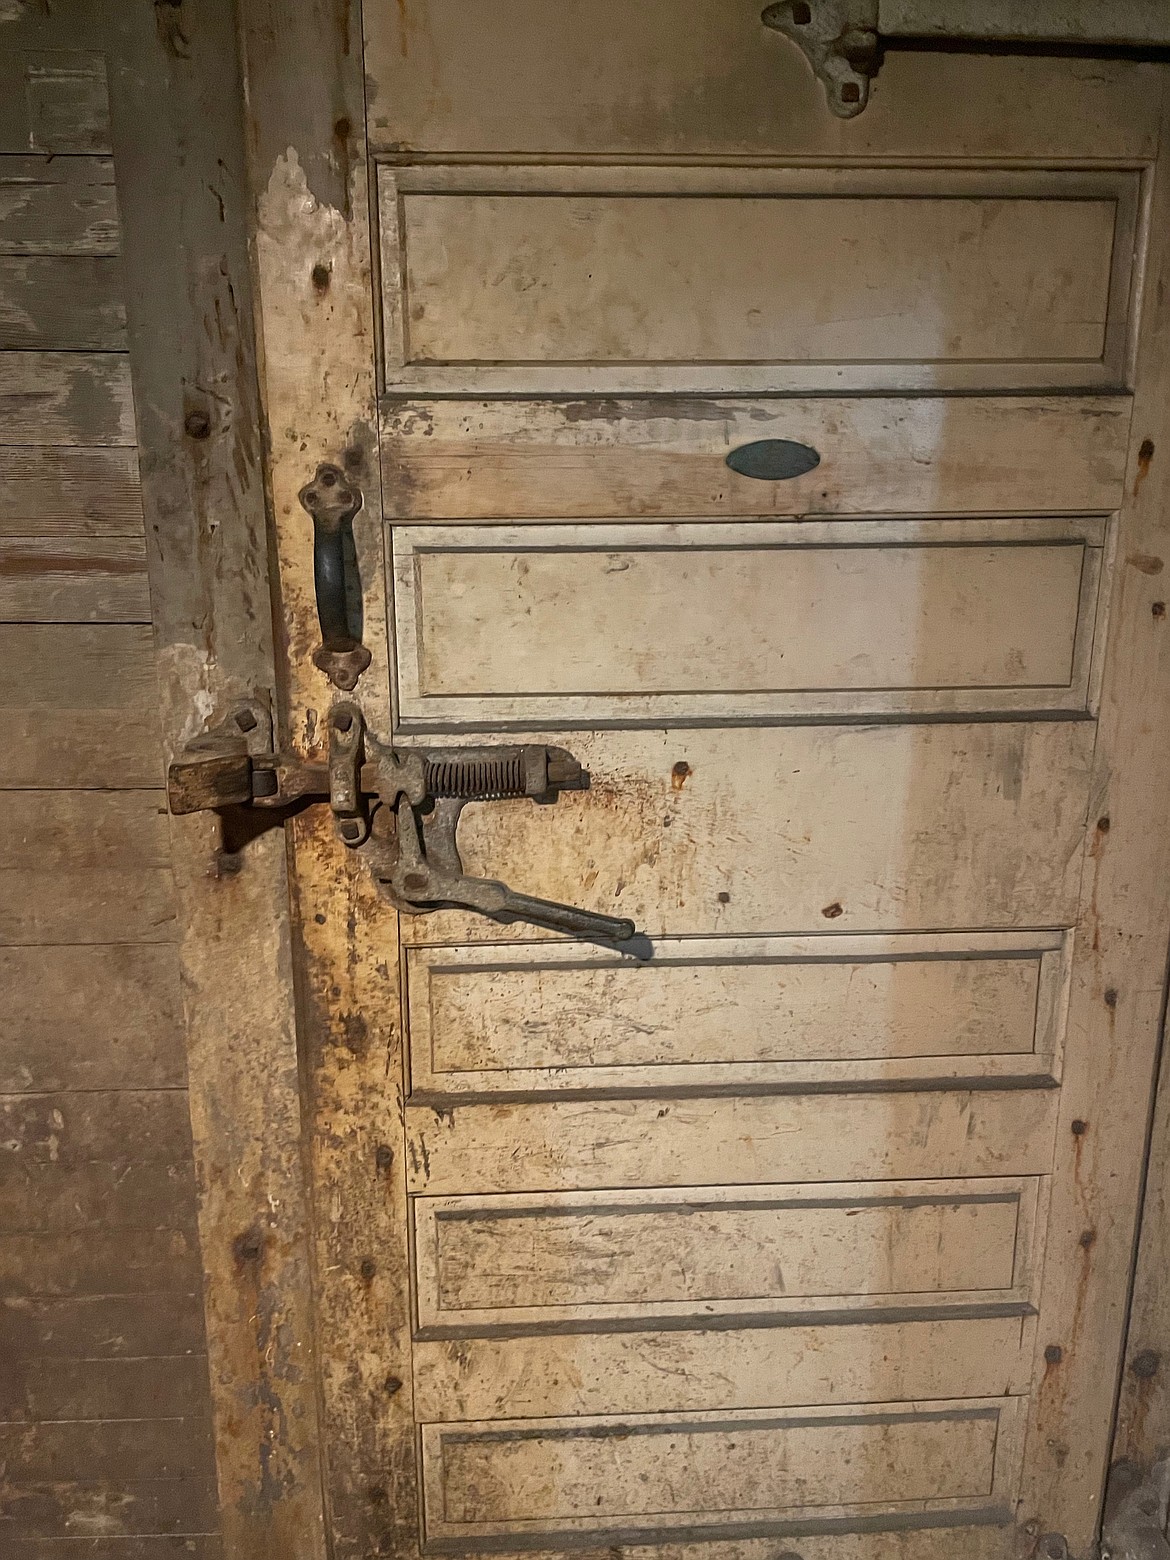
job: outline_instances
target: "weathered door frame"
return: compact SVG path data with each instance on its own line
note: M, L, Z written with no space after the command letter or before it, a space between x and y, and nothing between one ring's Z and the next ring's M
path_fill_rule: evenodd
M319 395L320 376L373 330L359 0L238 0L210 0L188 16L181 3L135 8L82 0L78 22L107 57L126 246L131 338L166 741L173 749L240 696L270 701L283 737L283 622L312 631L309 600L279 601L271 516L320 458L364 462L369 536L377 536L374 365L340 405ZM330 1113L385 1087L387 1056L356 1043L340 1058L328 1014L309 988L293 1003L294 960L286 841L278 828L242 844L200 815L172 824L182 912L190 1078L225 1551L230 1560L390 1553L417 1521L401 1453L408 1364L387 1358L402 1289L372 1254L396 1239L385 1171L390 1145L356 1135L321 1145ZM1109 781L1109 824L1099 832L1096 906L1104 928L1093 980L1075 994L1073 1022L1104 1003L1119 1044L1150 1054L1161 1011L1165 948L1141 926L1125 933L1124 901L1134 883L1156 883L1166 864L1149 841L1166 832L1159 735L1170 709L1170 657L1158 577L1133 569L1122 586L1150 599L1130 620L1135 641L1110 648L1130 692L1125 706L1102 705L1127 764ZM1149 451L1127 476L1129 547L1155 555L1170 496L1170 468L1151 455L1170 434L1170 304L1153 305L1170 277L1170 256L1153 255L1140 348L1147 366L1134 420ZM324 1299L331 1332L355 1360L317 1357L313 1327ZM1110 1122L1085 1134L1084 1151L1102 1171L1112 1134L1138 1125ZM271 451L262 440L257 342L285 342L286 363L270 351L263 376ZM342 1216L323 1218L323 1170L351 1194ZM1093 1226L1070 1209L1068 1232L1093 1263ZM1170 168L1155 198L1161 224L1170 221ZM278 226L300 213L301 239L283 248ZM1147 1231L1160 1243L1161 1222L1147 1197ZM1081 1315L1082 1336L1093 1318L1091 1283ZM1148 1243L1141 1271L1161 1266ZM259 324L251 312L255 285L262 295ZM342 1007L363 996L358 976ZM1056 1417L1084 1411L1067 1401Z
M278 588L271 556L249 244L250 200L237 8L233 0L129 6L114 0L79 0L78 27L106 55L125 251L132 371L140 445L152 605L167 756L241 698L260 701L281 721ZM280 826L247 841L208 813L171 821L182 930L181 948L191 1105L224 1554L231 1560L324 1560L328 1547L320 1436L319 1375L315 1356L310 1207L294 997L286 842ZM316 24L318 11L339 22L337 7L278 7ZM332 36L314 51L314 71L342 55Z

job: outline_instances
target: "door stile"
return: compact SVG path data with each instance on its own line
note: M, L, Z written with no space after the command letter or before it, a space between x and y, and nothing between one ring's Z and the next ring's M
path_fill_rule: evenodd
M245 211L237 195L244 185L243 102L234 0L215 0L167 28L151 8L92 1L69 21L106 55L118 191L164 746L168 758L244 699L275 715L279 670L276 649ZM180 921L190 1109L199 1197L199 1226L224 1560L323 1560L328 1550L322 1498L308 1202L294 1010L285 831L277 826L246 840L233 837L219 818L206 813L170 820Z
M1165 782L1162 750L1170 713L1170 659L1163 569L1170 541L1170 254L1155 242L1145 282L1125 493L1120 512L1083 872L1080 921L1076 929L1045 1271L1039 1311L1036 1374L1022 1479L1020 1520L1029 1535L1060 1528L1073 1555L1089 1554L1098 1530L1125 1324L1126 1286L1118 1280L1132 1262L1167 963L1166 927L1143 916L1140 906L1160 903L1170 865L1170 790ZM1165 232L1170 221L1170 167L1167 104L1163 105L1160 158L1153 169L1150 216L1153 233Z
M255 225L253 252L265 419L271 437L268 476L280 573L288 660L287 733L293 751L315 761L325 757L329 707L347 697L361 705L374 734L386 740L387 626L377 433L376 356L360 3L241 0L248 107L249 179ZM342 846L327 808L312 808L290 825L294 957L315 1235L315 1282L329 1526L336 1558L413 1553L419 1540L410 1362L410 1313L402 1112L402 1063L397 916L378 895L365 865ZM314 595L312 526L298 495L320 462L335 463L363 496L352 528L363 591L364 639L374 658L352 695L339 693L312 661L319 633Z

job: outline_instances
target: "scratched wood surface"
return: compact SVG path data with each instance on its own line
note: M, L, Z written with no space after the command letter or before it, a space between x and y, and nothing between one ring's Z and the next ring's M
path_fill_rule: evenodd
M98 1560L156 1560L166 1554L221 1560L216 1493L170 850L161 790L162 758L143 524L124 324L124 295L113 167L102 53L78 50L64 18L53 27L0 27L0 73L8 84L0 138L0 638L0 703L7 732L0 772L6 823L0 877L0 1358L0 1546L16 1560L71 1554Z

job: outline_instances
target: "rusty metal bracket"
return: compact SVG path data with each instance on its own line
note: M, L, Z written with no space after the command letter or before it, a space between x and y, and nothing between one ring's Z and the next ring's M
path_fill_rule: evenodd
M837 117L851 118L863 111L869 99L870 83L881 59L878 36L878 0L779 0L762 11L763 25L786 35L801 49L814 72L824 85L828 106Z
M778 0L762 11L763 24L789 37L804 54L825 88L829 109L841 119L861 114L869 101L870 83L887 49L905 45L953 44L978 46L989 43L1005 48L1073 49L1089 55L1117 50L1165 49L1170 43L1170 6L1159 0L1034 0L874 0Z
M634 922L519 893L501 882L464 873L456 833L463 808L470 803L526 798L539 803L555 802L561 791L588 789L589 777L572 754L561 748L538 745L405 749L379 742L368 733L359 707L344 701L330 710L328 762L314 765L272 751L270 722L262 727L251 705L234 710L227 719L192 743L168 768L168 800L175 814L230 807L287 808L306 801L329 800L338 837L348 848L363 849L381 894L404 914L421 914L447 908L468 910L505 924L518 921L571 936L613 945L632 942L637 936Z
M339 467L331 463L318 464L313 480L300 489L298 498L313 521L314 577L317 612L323 640L312 659L337 688L350 692L370 663L371 653L353 633L349 618L346 558L352 550L352 521L363 505L363 494L350 477Z

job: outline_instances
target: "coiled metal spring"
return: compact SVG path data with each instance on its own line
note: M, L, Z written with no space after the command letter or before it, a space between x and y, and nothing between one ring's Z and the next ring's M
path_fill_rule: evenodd
M470 799L492 799L525 796L524 765L519 756L505 754L499 757L455 760L428 760L426 766L426 783L428 792L431 796Z

